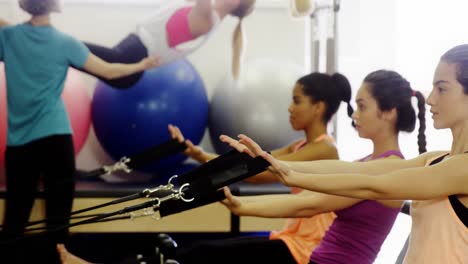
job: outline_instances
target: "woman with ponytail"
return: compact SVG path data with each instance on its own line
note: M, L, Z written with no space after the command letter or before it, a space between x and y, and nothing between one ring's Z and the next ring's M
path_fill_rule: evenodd
M357 263L366 264L373 263L399 212L402 201L374 201L362 199L354 199L312 192L304 190L297 195L271 195L244 197L235 197L226 189L227 198L223 203L234 213L241 216L252 216L274 218L284 217L309 218L328 212L334 212L336 217L320 242L314 249L305 261L296 263L325 264ZM420 139L419 146L420 152L425 152L424 127L424 105L420 103L425 100L419 92L414 93L408 82L397 73L392 71L380 70L369 74L365 79L356 96L357 110L352 114L353 122L360 137L370 139L373 143L374 148L373 153L360 159L355 163L360 163L380 159L399 160L403 158L398 142L398 131L411 131L415 128L416 116L411 101L413 94L417 94L420 110ZM242 144L223 135L222 140L241 150L245 148ZM303 164L303 161L290 164ZM328 161L320 161L316 163L324 163Z
M241 21L252 12L254 8L255 0L196 0L192 1L180 0L170 0L152 14L139 22L134 33L130 34L113 48L109 48L89 43L85 43L92 53L99 57L108 61L125 63L136 62L147 56L153 56L158 58L160 64L169 63L186 56L202 46L215 30L220 23L228 14L239 18L239 22L234 32L233 49L233 73L236 77L239 71L244 42ZM138 82L143 74L143 72L123 78L103 81L116 88L128 88ZM188 44L183 47L179 47L180 44Z

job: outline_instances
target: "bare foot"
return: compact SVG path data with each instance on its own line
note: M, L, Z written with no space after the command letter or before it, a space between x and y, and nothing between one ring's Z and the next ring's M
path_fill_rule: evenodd
M86 261L74 255L67 251L67 250L63 244L58 244L57 246L57 250L60 256L60 257L62 264L93 264L91 263Z

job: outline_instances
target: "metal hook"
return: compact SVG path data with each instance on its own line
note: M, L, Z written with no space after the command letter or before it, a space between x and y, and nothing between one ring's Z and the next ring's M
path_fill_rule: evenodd
M184 197L184 192L182 191L185 187L189 187L190 185L190 183L186 183L184 184L179 188L178 193L180 199L185 202L190 202L194 201L195 198L187 199Z

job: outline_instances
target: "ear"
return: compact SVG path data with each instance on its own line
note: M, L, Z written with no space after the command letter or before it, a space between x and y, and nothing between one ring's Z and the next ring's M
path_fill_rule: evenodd
M395 121L396 123L397 117L397 109L395 108L390 109L392 110L383 111L382 114L382 118L387 121Z
M319 115L324 116L326 111L326 106L325 102L321 101L319 101L315 103L316 113L321 114Z

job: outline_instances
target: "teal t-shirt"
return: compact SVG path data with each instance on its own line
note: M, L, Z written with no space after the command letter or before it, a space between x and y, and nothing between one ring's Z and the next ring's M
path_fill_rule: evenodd
M68 69L70 65L81 69L89 56L89 50L84 44L70 36L60 32L51 26L36 26L26 23L0 29L0 61L4 61L7 86L8 124L7 146L19 146L47 136L54 135L71 134L72 131L64 103L61 98Z

